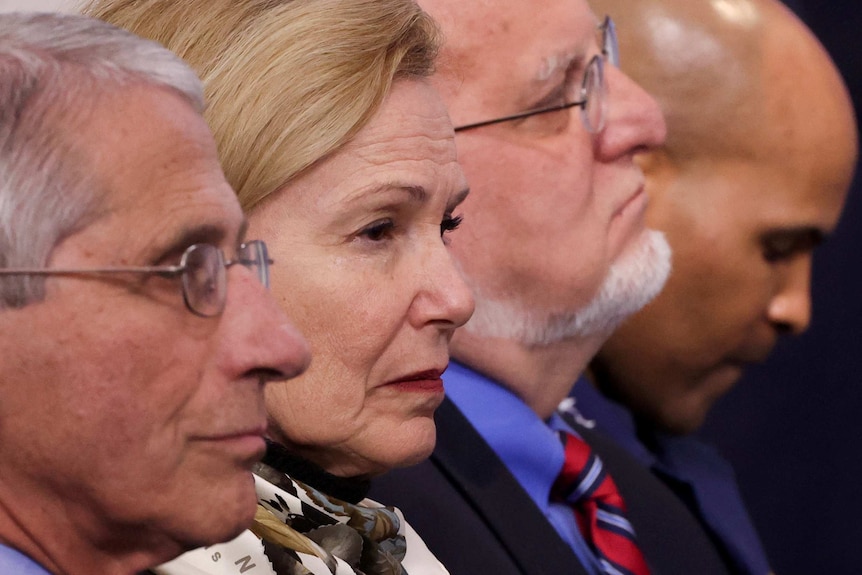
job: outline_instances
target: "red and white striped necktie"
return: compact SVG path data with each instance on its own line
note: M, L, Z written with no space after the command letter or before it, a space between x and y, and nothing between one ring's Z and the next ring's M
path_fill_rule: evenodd
M560 436L565 452L565 463L551 491L552 500L566 503L572 508L582 534L597 557L605 573L609 575L649 575L650 571L636 541L634 530L625 516L626 510L625 504L612 478L606 473L601 460L581 438L560 430Z

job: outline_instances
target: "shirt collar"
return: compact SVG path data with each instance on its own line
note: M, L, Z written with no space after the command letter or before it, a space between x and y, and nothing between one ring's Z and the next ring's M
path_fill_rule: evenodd
M576 383L570 396L561 405L562 409L574 414L575 419L581 418L579 422L589 428L595 428L613 440L631 454L642 464L651 468L656 462L656 457L639 440L635 421L630 412L624 407L601 394L597 388L585 377L581 377Z
M540 509L545 510L548 506L550 489L563 464L564 458L563 448L556 433L531 409L516 395L484 376L456 362L452 362L443 377L448 396L501 459Z

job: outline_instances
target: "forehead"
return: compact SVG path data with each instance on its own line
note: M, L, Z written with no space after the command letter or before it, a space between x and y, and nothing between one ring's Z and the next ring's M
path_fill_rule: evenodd
M665 188L660 179L654 181L650 191L652 200L650 210L663 219L658 227L685 226L693 222L708 233L717 233L756 237L771 231L798 229L815 229L824 234L830 234L836 226L846 198L846 185L825 179L808 177L809 167L799 165L790 167L786 161L767 161L745 157L690 160L681 167L678 178L670 188Z
M465 45L472 38L472 46L480 47L490 41L496 43L509 43L516 50L529 50L536 46L558 43L565 38L571 39L583 36L593 40L597 21L585 0L534 0L527 2L516 0L507 0L499 2L468 2L459 4L456 8L449 6L457 12L447 15L448 26L460 29L463 36L451 38L447 37L447 41Z
M347 147L356 148L376 142L381 147L389 143L392 138L408 138L419 137L428 140L427 144L431 145L437 152L454 160L454 133L446 107L438 93L426 79L396 80L380 108L359 134ZM405 142L393 142L396 148L405 148L407 152L410 146L404 146Z
M180 97L169 90L145 86L132 86L105 94L90 115L86 129L89 133L88 140L94 142L93 159L95 177L104 191L103 205L107 216L127 230L126 236L146 244L164 236L175 236L185 228L206 227L220 231L225 238L236 237L242 222L242 215L235 195L225 180L219 164L213 138L203 119Z
M754 107L761 107L760 119L750 123L748 129L740 130L733 146L735 152L723 167L722 174L724 178L735 178L742 193L750 196L743 201L758 208L763 219L767 213L776 220L808 224L829 232L834 228L844 204L855 165L857 145L851 108L842 91L819 88L793 91L767 83L762 100Z
M537 0L528 2L513 0L498 2L473 2L457 3L435 0L428 4L433 17L438 11L446 39L442 69L452 61L465 80L481 78L486 75L507 77L515 81L529 82L543 79L550 74L549 69L562 65L592 48L595 44L597 20L584 0Z
M430 189L444 183L455 187L467 187L457 161L453 129L445 106L438 93L427 80L397 80L382 106L367 125L343 149L339 156L345 159L351 158L358 171L372 170L375 178L390 178L394 184L398 179L398 173L402 172L410 179L426 174L431 179L427 182L414 182ZM447 170L447 179L438 180L441 170Z

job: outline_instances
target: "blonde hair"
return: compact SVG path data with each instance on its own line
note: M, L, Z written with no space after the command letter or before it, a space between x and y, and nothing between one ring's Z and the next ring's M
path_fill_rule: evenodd
M84 12L163 44L187 61L203 79L207 104L205 116L216 137L223 169L246 211L314 164L341 147L368 122L388 94L394 79L430 76L439 44L437 29L433 21L411 0L91 0Z

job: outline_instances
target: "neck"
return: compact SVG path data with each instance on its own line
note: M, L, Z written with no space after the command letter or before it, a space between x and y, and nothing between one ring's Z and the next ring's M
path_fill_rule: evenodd
M322 492L353 504L358 504L366 497L371 486L371 482L367 478L355 477L344 477L333 475L309 460L291 452L281 444L267 439L267 451L261 463L254 466L255 473L279 487L282 481L281 474L287 475L292 479L297 480ZM267 468L279 472L273 476Z
M451 348L453 358L494 380L517 396L543 419L549 418L563 399L567 397L576 381L605 340L605 336L594 336L583 338L570 338L544 346L529 346L515 340L481 337L462 329L456 331Z
M160 547L150 546L146 533L135 534L119 542L114 532L99 540L88 535L93 532L80 519L87 514L85 510L68 508L59 494L53 499L36 499L16 490L5 490L10 486L0 483L0 542L15 549L28 556L48 571L56 575L83 573L99 573L103 575L130 575L140 572L180 554L183 550L178 547L173 551L166 551L163 543ZM160 548L163 554L156 554L149 550Z

